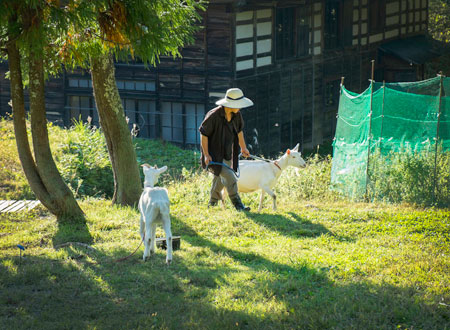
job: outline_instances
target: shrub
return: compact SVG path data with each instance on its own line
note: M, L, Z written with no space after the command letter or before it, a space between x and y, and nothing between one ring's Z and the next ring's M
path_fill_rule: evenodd
M60 147L59 156L57 158L58 168L64 180L71 188L74 192L76 197L94 196L111 198L114 191L114 184L111 164L104 137L100 130L94 127L93 128L81 121L76 121L72 127L67 132L66 138Z
M335 200L339 198L339 196L337 192L330 190L331 166L331 156L321 156L318 154L314 154L305 160L307 164L306 168L300 169L296 169L291 167L287 169L280 179L278 186L279 186L278 190L282 189L283 193L287 193L298 200L325 199Z
M368 192L370 199L398 203L404 202L427 206L433 205L442 206L446 206L450 205L450 152L438 152L436 171L436 191L435 188L435 152L433 148L429 148L419 152L406 149L384 155L377 151L370 158L370 167L369 171L370 183L368 186Z

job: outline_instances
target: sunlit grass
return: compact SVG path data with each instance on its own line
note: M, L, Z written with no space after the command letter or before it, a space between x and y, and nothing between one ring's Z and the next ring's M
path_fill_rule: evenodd
M21 328L37 326L63 328L68 325L78 328L138 327L215 329L239 327L258 328L429 328L444 329L449 326L450 280L450 211L375 204L291 200L290 196L280 196L278 213L266 207L262 213L238 213L229 206L210 209L206 207L209 178L204 174L183 182L174 182L169 186L173 235L181 235L181 250L175 251L173 266L165 266L165 251L159 250L147 264L141 261L143 246L135 255L118 264L112 260L129 255L139 244L138 217L136 209L111 206L109 200L88 199L80 203L87 216L86 228L59 228L54 218L40 208L29 214L16 214L3 217L0 231L3 235L0 244L0 301L1 305L0 324ZM58 249L57 245L68 241L87 242L94 250L75 245ZM27 246L24 260L19 258L18 243ZM253 207L257 206L251 195L242 198ZM158 228L158 236L164 232Z
M139 145L141 161L174 167L179 162L178 171L172 170L162 178L162 184L168 188L171 201L172 233L181 237L181 249L174 252L174 262L169 268L165 264L165 251L160 250L147 262L142 262L143 246L135 254L121 263L114 260L130 255L139 246L139 214L134 208L113 206L109 199L87 198L80 200L80 205L86 214L86 225L58 225L55 218L41 206L28 213L0 214L0 329L127 329L131 328L186 329L444 329L450 328L450 210L401 205L354 203L345 200L328 189L330 160L314 157L309 159L307 168L297 171L291 168L283 173L276 187L278 211L271 210L271 199L267 196L261 213L256 212L259 201L258 193L242 195L243 202L253 209L248 213L237 213L227 200L225 207L206 208L211 177L195 168L195 161L168 144L170 153L163 152L159 140L147 145ZM14 154L0 149L0 164L10 164L8 175L16 190L22 190L19 178L10 175L20 172ZM15 147L13 138L4 130L1 139L2 146ZM86 243L90 248L77 244L60 247L65 242ZM27 248L21 259L17 243ZM165 233L159 227L156 235L161 236Z

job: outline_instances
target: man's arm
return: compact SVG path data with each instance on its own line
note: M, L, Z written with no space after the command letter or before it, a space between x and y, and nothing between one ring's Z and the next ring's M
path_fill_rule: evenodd
M212 159L210 155L209 156L208 141L208 137L202 134L201 135L201 145L203 152L203 153L205 157L205 164L208 165L211 160L212 162Z
M238 134L239 144L243 156L248 157L250 156L249 152L246 146L246 143L244 137L243 131L240 131Z

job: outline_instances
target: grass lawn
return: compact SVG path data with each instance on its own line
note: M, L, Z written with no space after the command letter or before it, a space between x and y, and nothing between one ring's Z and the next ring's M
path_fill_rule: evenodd
M157 141L136 140L137 161L170 166L160 182L169 189L173 235L181 236L181 249L175 252L171 267L165 265L165 251L158 250L149 262L142 262L143 246L133 256L119 263L113 260L129 255L139 244L139 214L135 209L113 206L97 183L108 189L111 181L105 148L99 145L100 137L85 126L65 131L50 125L50 140L58 167L75 191L86 214L86 225L61 225L42 207L27 213L0 214L0 329L333 329L450 329L450 209L422 208L409 205L365 204L342 200L328 189L331 166L329 159L309 158L307 167L297 173L291 168L282 174L276 188L279 211L273 212L267 196L263 212L237 213L227 201L227 209L206 207L211 178L196 169L197 155ZM11 121L0 121L0 199L34 198L20 169ZM256 210L260 199L256 193L242 196L244 202ZM24 258L20 258L17 243L27 247ZM66 242L87 243L91 248L80 245L58 246ZM93 192L97 198L88 197Z
M109 200L87 199L80 203L87 216L87 226L58 226L53 216L40 209L30 213L2 215L0 226L0 329L66 329L115 329L138 328L179 329L223 329L240 328L257 329L306 328L319 329L342 328L367 329L450 329L450 210L419 209L403 206L291 200L288 195L280 196L278 213L266 208L260 213L237 213L228 205L227 210L205 208L209 178L202 174L184 182L172 183L169 188L172 204L171 213L173 234L181 236L181 249L174 252L173 265L165 266L165 251L158 250L149 262L142 262L143 246L130 259L117 263L112 261L132 252L139 245L138 214L134 209L111 206ZM57 245L68 241L84 242L91 245L95 251L79 246L71 246L55 249ZM247 195L242 199L256 209L257 195ZM24 260L19 259L18 243L27 247Z

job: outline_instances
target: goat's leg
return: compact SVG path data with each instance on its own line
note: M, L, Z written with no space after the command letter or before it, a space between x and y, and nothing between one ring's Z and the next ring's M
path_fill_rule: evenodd
M276 202L276 194L268 187L262 187L262 189L266 192L272 197L273 201L273 210L275 211L277 209Z
M170 217L168 213L163 215L162 216L162 220L165 233L166 237L167 251L166 262L169 266L170 265L172 261L172 241L171 224Z
M262 209L262 205L264 200L265 194L265 192L262 188L261 190L260 199L258 212L260 212Z
M143 260L146 261L150 256L150 243L151 237L150 220L147 216L147 219L145 219L145 230L144 245L145 247L143 256Z
M141 213L140 218L140 232L141 240L144 240L145 234L145 223L143 215Z
M151 225L151 234L150 251L150 255L152 255L155 253L156 247L156 229L157 225L155 220Z
M151 254L154 250L151 245L154 244L154 239L152 231L155 232L155 230L152 230L154 226L157 226L154 223L156 219L158 212L158 210L153 207L149 208L144 216L145 224L145 235L144 244L145 246L143 258L144 261L151 256Z

